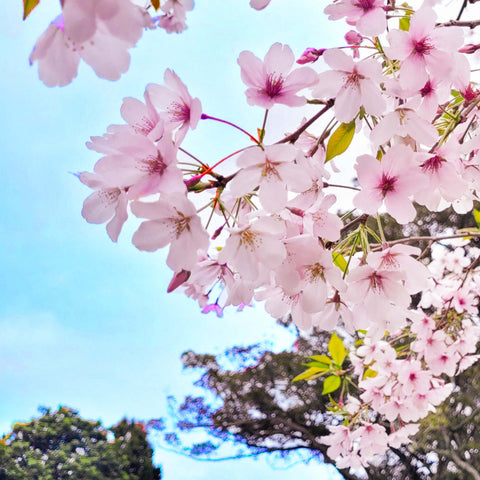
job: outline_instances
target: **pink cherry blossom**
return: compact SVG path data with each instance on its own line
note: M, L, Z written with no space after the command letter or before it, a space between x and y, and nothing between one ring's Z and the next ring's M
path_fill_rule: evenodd
M352 58L339 49L332 49L325 52L323 56L326 62L332 69L320 74L318 86L313 90L313 94L322 98L335 98L334 112L338 120L346 123L351 121L358 113L362 105L366 112L372 115L380 115L384 112L386 104L381 92L379 84L382 78L382 67L375 59L365 59L355 63Z
M291 144L279 144L263 147L253 148L246 151L237 159L238 166L242 167L230 183L230 191L236 197L241 197L251 192L258 187L258 193L261 205L268 213L277 213L286 206L288 198L288 190L295 192L302 192L308 189L311 185L309 177L301 167L295 163L296 158L304 155Z
M277 269L286 257L286 250L282 240L284 233L284 225L280 220L269 217L259 217L253 222L237 228L232 228L224 248L219 252L218 261L226 264L234 271L239 273L245 280L254 281L262 281L267 273L269 269Z
M161 10L165 13L159 19L159 26L167 31L167 33L180 33L186 29L186 12L192 10L194 5L193 0L168 0L161 3Z
M249 87L246 92L247 102L251 105L257 105L264 108L269 109L277 102L291 107L305 105L306 99L297 95L300 90L317 84L317 74L310 67L303 67L290 71L295 61L293 52L289 46L275 43L266 54L263 62L251 52L243 50L238 59L241 70L241 77L244 83Z
M81 58L93 68L99 77L115 81L128 69L130 61L128 50L135 45L141 36L144 29L153 27L152 21L146 10L133 4L128 0L85 0L64 0L63 5L63 13L53 21L37 42L30 57L30 63L38 62L40 79L48 86L63 86L71 82L77 74L78 65Z
M424 6L414 14L411 18L409 31L397 30L392 30L389 34L390 47L385 47L385 51L390 58L401 60L400 81L406 88L419 89L423 87L430 77L444 80L453 78L456 64L463 61L459 59L460 54L456 53L463 43L463 35L460 28L435 28L435 22L437 16L433 9Z
M369 36L377 36L384 32L387 26L384 8L385 4L385 0L341 0L326 7L324 12L329 15L329 19L335 20L346 17L347 22L351 25L355 25L360 33Z
M261 10L265 8L269 4L271 0L250 0L250 6L255 9L257 10Z
M145 92L145 105L141 101L131 97L124 98L120 111L123 119L127 122L127 125L113 125L109 127L109 131L114 132L125 130L137 134L146 136L152 141L157 141L162 137L164 129L164 125L158 113L153 106L149 97L148 92Z
M195 207L183 194L175 193L151 203L136 201L131 204L132 211L137 217L149 219L143 222L133 236L133 244L139 249L145 251L153 251L171 244L166 263L173 271L191 270L197 262L197 250L207 250L209 243L209 238L201 223Z
M171 131L177 130L175 136L175 141L178 145L182 142L189 128L195 129L201 117L202 111L200 99L191 97L186 86L172 70L166 69L164 77L165 85L151 84L147 86L147 91L152 103L159 113L165 124L165 128Z
M90 223L98 224L108 222L106 228L108 234L112 241L116 242L118 238L123 225L128 218L127 209L128 202L127 197L127 189L125 186L119 187L114 184L110 183L109 179L99 174L93 174L86 172L82 172L79 177L81 182L95 190L84 202L82 210L82 216Z
M403 145L396 145L388 150L381 162L369 155L362 155L357 160L356 169L362 190L354 198L354 205L369 214L375 214L380 206L384 203L388 213L394 217L398 222L403 224L413 220L416 214L410 196L423 187L419 170L417 170L413 160L414 154L409 148Z

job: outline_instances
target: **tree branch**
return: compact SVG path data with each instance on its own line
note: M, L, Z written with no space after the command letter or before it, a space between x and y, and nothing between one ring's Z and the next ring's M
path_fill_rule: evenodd
M303 132L326 112L334 105L334 100L330 98L327 102L324 108L306 122L297 130L293 133L279 141L275 144L291 143L295 143Z
M450 20L450 21L442 23L437 24L436 26L439 27L448 27L452 26L467 27L471 29L473 29L480 25L480 20L473 20L469 21L467 20L463 21L459 20Z
M474 480L480 480L480 473L471 465L466 461L461 459L459 455L453 450L433 449L433 451L440 455L450 459L459 467L463 470L471 474Z

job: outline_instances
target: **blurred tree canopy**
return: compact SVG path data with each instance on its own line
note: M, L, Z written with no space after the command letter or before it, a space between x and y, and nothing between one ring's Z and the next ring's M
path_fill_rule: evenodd
M161 478L160 469L153 466L152 459L153 451L147 441L147 435L143 425L125 420L108 430L98 422L81 419L77 411L61 406L57 411L41 408L42 416L29 422L14 424L12 431L0 440L0 480L140 480L157 480Z

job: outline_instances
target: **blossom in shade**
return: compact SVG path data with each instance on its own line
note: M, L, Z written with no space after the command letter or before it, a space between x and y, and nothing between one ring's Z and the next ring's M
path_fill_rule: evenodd
M155 202L148 203L139 201L132 202L131 207L132 213L138 217L149 219L142 223L133 236L133 243L139 250L148 251L153 251L171 244L166 263L173 270L177 272L183 269L189 271L197 264L197 250L207 250L209 245L209 237L202 225L194 205L183 194L175 193L165 198L161 198Z
M292 107L305 105L306 99L297 95L300 90L315 85L317 81L317 74L310 67L303 67L291 70L295 60L294 54L289 46L275 43L266 54L263 62L251 52L243 50L238 59L241 70L241 77L244 83L249 87L246 91L247 101L250 105L256 105L268 109L276 103L284 104Z
M166 69L164 77L164 81L165 85L151 84L147 86L147 92L150 97L152 103L159 113L160 117L164 120L166 129L172 131L177 129L175 136L175 141L178 145L182 142L189 128L195 129L201 117L202 111L201 101L197 98L194 98L190 95L186 86L172 70Z
M116 242L118 238L123 225L128 218L127 209L128 202L127 197L127 189L124 187L119 187L111 183L109 179L100 174L96 173L82 172L79 176L80 181L95 191L83 202L82 215L87 222L97 224L108 222L106 228L108 234L112 241Z
M287 204L288 196L287 188L295 192L303 192L311 186L311 180L307 174L295 161L297 156L303 157L303 154L292 145L279 144L267 146L263 149L255 148L247 150L238 158L237 163L241 169L230 183L230 191L234 196L239 197L251 192L257 187L259 198L263 208L270 213L277 213Z
M250 281L258 281L265 280L265 275L269 270L278 268L286 256L286 250L281 238L285 235L283 222L275 218L263 216L250 223L237 228L231 229L229 238L226 240L225 247L219 252L218 261L226 264L234 271L239 273L243 279Z

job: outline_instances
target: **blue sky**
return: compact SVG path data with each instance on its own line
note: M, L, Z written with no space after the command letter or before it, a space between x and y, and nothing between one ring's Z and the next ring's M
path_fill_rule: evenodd
M196 304L180 295L165 293L170 277L163 252L148 254L138 252L130 243L133 227L126 227L116 245L109 240L103 226L88 225L80 215L82 204L89 192L71 173L92 169L98 155L84 147L90 136L103 134L110 123L121 123L119 109L124 96L142 97L145 86L151 82L162 83L164 69L173 68L194 95L201 99L205 113L232 120L252 131L261 125L263 110L247 106L236 60L241 50L250 50L262 57L275 41L289 44L298 56L306 46L334 46L342 27L327 24L317 0L272 0L272 5L262 12L253 11L246 0L199 0L188 18L189 29L181 35L168 35L161 30L146 32L132 53L131 69L116 83L98 79L89 67L81 64L78 77L68 87L49 89L39 81L36 68L28 65L28 57L37 38L60 11L56 0L43 0L26 22L22 22L22 0L11 0L0 5L0 41L3 48L0 58L0 161L4 183L0 193L0 325L0 432L8 431L12 423L33 417L39 405L55 407L62 404L78 409L85 418L100 419L109 426L125 416L146 419L165 415L165 396L172 394L179 397L193 391L192 382L197 376L182 372L179 357L184 350L219 353L228 346L266 341L276 342L277 349L288 348L292 340L264 313L261 304L243 314L227 313L223 319L201 314ZM166 480L190 480L195 467L195 479L275 478L279 480L302 474L305 479L325 478L325 471L316 465L296 466L286 471L271 470L266 460L219 464L200 463L158 450L156 457L163 467ZM245 144L242 136L212 122L203 122L186 140L185 147L205 159L218 159ZM300 117L279 106L271 114L272 127L279 125L294 128Z

